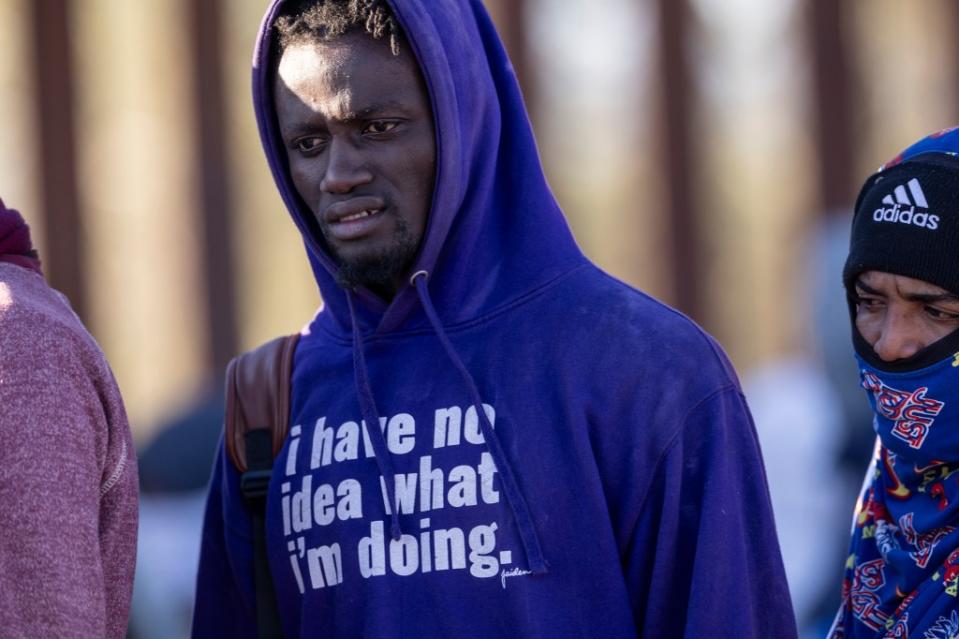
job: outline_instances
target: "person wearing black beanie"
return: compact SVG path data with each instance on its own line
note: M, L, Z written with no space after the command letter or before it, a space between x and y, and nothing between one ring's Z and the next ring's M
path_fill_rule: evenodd
M873 409L877 446L856 510L842 591L842 604L829 635L830 639L901 637L959 637L959 411L959 129L947 129L918 141L867 179L856 201L849 252L842 275L850 310L852 335L862 383Z

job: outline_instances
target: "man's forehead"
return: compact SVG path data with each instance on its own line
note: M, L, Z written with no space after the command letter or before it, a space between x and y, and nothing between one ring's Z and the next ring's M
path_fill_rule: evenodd
M349 65L366 64L374 68L380 67L391 68L398 64L409 64L412 59L407 49L401 49L394 55L388 40L376 37L360 30L353 30L330 39L305 39L291 43L282 51L279 64L295 62L301 64L305 63L307 67L333 69L343 68Z
M902 275L882 271L872 270L863 272L857 277L856 284L861 288L865 288L888 292L894 291L900 294L936 295L954 295L948 291L937 285L926 281Z
M312 85L333 90L342 85L349 85L359 81L375 78L377 82L388 84L400 77L419 76L419 67L409 54L393 55L387 45L364 34L350 33L328 42L307 42L290 45L282 54L277 64L277 80L290 87Z
M421 109L429 100L417 62L407 49L395 56L387 43L362 32L349 32L330 41L293 43L283 51L278 63L274 89L278 107L289 116L287 124L294 124L294 120L312 120L315 114L329 120L348 121L374 115L383 111L405 111Z
M328 82L338 77L349 76L349 66L353 63L354 47L338 46L334 43L303 43L292 45L285 50L280 58L277 69L277 77L289 87L309 82Z

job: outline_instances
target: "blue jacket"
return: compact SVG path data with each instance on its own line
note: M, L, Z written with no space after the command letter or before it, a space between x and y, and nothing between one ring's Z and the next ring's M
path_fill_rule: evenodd
M290 182L270 96L269 32L262 29L255 60L254 97L264 146L281 194L303 237L326 306L304 330L294 361L291 434L276 460L267 506L267 545L286 637L786 637L796 633L756 436L735 375L717 344L683 316L598 270L581 254L546 183L512 67L480 0L391 0L429 87L437 136L437 177L428 227L413 271L429 273L385 303L364 289L346 292L334 280L335 269L315 224ZM212 478L204 532L194 626L195 637L255 637L251 529L239 492L239 475L221 450ZM275 2L264 20L269 25L281 2Z

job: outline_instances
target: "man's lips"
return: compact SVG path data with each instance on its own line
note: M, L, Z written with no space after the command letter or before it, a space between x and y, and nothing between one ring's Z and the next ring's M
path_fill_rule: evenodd
M342 222L361 216L364 212L373 213L377 212L385 208L385 203L382 198L370 196L363 196L337 202L328 207L323 213L322 218L325 223L331 225Z
M359 238L371 232L378 224L382 218L381 214L386 206L383 198L364 196L338 202L330 206L323 212L322 219L325 224L330 235L335 239L345 241Z

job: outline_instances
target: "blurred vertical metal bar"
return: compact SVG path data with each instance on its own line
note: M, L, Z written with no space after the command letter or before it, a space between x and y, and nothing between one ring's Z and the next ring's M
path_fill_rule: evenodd
M211 372L218 377L237 350L237 326L235 288L233 265L233 231L230 217L231 203L225 144L226 133L224 124L223 59L221 44L222 7L221 0L185 0L188 15L194 74L194 108L197 127L195 152L200 172L203 280L207 304L207 324L210 342L209 363Z
M520 83L527 109L532 119L536 104L535 88L532 75L533 71L530 65L530 50L527 31L527 17L528 3L524 0L504 0L499 3L498 20L497 29L503 41Z
M70 26L71 0L32 0L29 4L31 8L33 54L35 67L35 97L39 118L42 218L44 222L46 243L41 256L48 281L70 299L72 307L80 317L86 319L87 303L83 258L83 228L77 181L75 128L74 124L73 61Z
M812 0L808 6L808 39L813 65L813 78L815 102L819 205L821 215L844 213L851 204L856 184L853 179L854 161L852 138L851 102L854 91L854 80L844 42L847 4L833 0Z
M699 217L696 208L697 168L691 148L694 92L687 44L690 16L689 0L658 0L659 22L659 69L661 136L659 144L664 161L666 186L666 209L670 262L674 287L673 303L679 310L702 322L703 305L700 277L702 249L700 239Z

